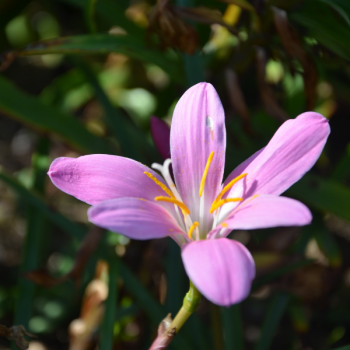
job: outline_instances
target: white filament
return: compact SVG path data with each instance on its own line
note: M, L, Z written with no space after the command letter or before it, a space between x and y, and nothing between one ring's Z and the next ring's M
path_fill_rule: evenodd
M172 162L170 158L166 159L163 165L161 165L157 163L154 163L150 166L154 169L159 171L168 185L175 198L179 201L183 203L182 199L171 177L170 170L169 172L169 167L171 163ZM187 232L188 232L193 223L189 215L183 212L185 228L181 225L183 229ZM183 221L181 219L181 217L177 207L175 204L175 208L178 218L179 221L182 225Z
M204 222L204 203L205 205L204 199L205 195L205 191L203 191L202 196L200 198L199 218L199 227L203 233L204 231L204 226L203 228Z

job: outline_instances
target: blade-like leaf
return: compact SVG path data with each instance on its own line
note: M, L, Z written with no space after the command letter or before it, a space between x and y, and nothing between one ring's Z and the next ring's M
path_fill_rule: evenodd
M144 35L143 30L125 16L125 12L126 8L130 4L126 1L126 6L122 6L122 2L120 1L98 0L95 5L95 9L97 17L101 19L109 29L113 25L118 26L126 30L128 34L136 35L140 37ZM59 1L76 7L82 9L82 10L86 8L87 0L57 0Z
M221 308L221 314L223 326L224 336L224 350L230 350L232 349L237 350L244 350L244 346L243 331L241 315L240 308L240 304L231 306L230 308Z
M113 149L106 140L92 134L78 121L72 117L54 108L43 104L36 98L28 95L18 89L11 83L0 76L0 113L4 115L17 120L43 133L47 133L57 135L73 147L85 153L107 153L111 154L115 153Z
M4 181L8 185L20 196L21 200L34 207L36 211L40 212L49 220L63 231L80 240L83 238L87 231L87 229L74 223L62 215L49 208L39 195L34 192L29 190L22 185L15 179L9 175L2 171L0 171L0 180Z
M129 35L92 34L90 35L73 36L42 41L29 45L21 50L4 54L4 60L11 59L17 56L21 56L40 55L56 53L65 54L108 54L112 52L124 54L130 57L138 59L144 62L152 63L157 65L167 72L176 81L181 82L183 78L182 70L176 56L172 54L171 58L166 54L153 49L145 41Z
M113 339L114 323L116 312L116 308L118 293L117 285L119 273L119 260L115 254L110 256L109 263L109 275L108 292L108 296L105 304L104 315L100 331L100 344L99 349L104 350L109 350L113 348Z
M330 11L330 6L322 1L316 0L309 0L300 7L297 12L292 13L290 17L294 22L308 29L309 35L313 37L323 45L334 52L338 55L348 60L350 59L350 29L348 23L344 19L344 14L339 16L339 11ZM318 11L314 11L316 7Z
M337 182L330 180L324 180L314 175L308 174L289 189L286 194L301 200L316 209L324 211L329 211L345 219L350 220L350 189Z
M144 134L132 124L132 122L126 119L126 117L120 109L118 109L112 105L108 97L99 83L98 80L88 65L82 60L76 59L72 60L85 75L88 81L94 89L96 96L105 112L106 122L117 140L123 155L136 160L146 163L147 161L147 156L151 159L155 151L147 141Z
M283 266L273 271L255 279L252 286L252 291L254 291L266 284L272 282L277 279L290 273L311 263L313 262L311 260L307 260L303 259L305 260L298 261L285 266Z
M342 256L339 248L333 236L325 226L323 220L322 216L318 214L313 214L313 221L311 229L312 229L314 238L315 238L319 247L324 253L329 260L330 266L335 267L340 267L342 260Z
M35 270L39 268L39 262L43 243L44 235L47 229L47 223L42 212L36 210L36 208L31 205L27 205L27 235L26 233L24 248L22 252L22 261L20 267L20 274L18 282L18 297L16 300L15 318L14 323L23 325L26 329L32 314L33 300L35 289L35 284L24 278L23 274L31 270ZM49 147L48 141L44 139L41 139L38 144L37 151L32 158L32 164L34 179L34 188L40 193L44 193L44 182L46 174L46 170L41 161L42 157L46 157L48 153ZM16 349L14 342L11 348Z
M263 326L261 335L257 344L254 350L269 350L275 334L277 328L289 301L289 296L285 294L277 294L273 299L269 307L268 312L265 318Z

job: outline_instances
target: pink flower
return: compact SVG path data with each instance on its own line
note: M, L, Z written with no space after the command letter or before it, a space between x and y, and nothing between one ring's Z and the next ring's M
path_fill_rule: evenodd
M252 229L282 226L296 226L309 224L312 218L309 209L299 201L278 196L302 177L314 164L320 155L330 131L328 121L322 115L312 112L305 113L292 120L288 120L280 127L267 146L253 155L234 170L222 185L225 160L226 136L224 111L219 98L213 86L207 83L200 83L189 89L181 98L176 106L173 117L170 136L171 156L163 165L153 163L152 167L160 172L163 178L146 166L127 158L108 155L91 155L78 158L58 158L52 164L48 173L53 183L61 190L92 205L88 212L89 220L97 225L135 239L150 239L170 236L181 246L184 265L189 278L203 295L214 303L227 306L241 301L248 295L255 272L254 262L248 250L239 242L226 238L231 231L237 229ZM172 161L176 187L169 173L169 165Z

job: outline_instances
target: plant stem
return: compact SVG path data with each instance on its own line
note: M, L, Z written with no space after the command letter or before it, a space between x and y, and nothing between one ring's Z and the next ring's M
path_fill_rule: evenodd
M183 305L179 311L169 327L169 329L175 328L177 333L181 328L194 311L197 309L201 301L201 295L191 281L190 282L190 288L188 292L185 296L183 301Z
M158 335L152 344L149 350L161 350L165 349L169 346L173 339L175 335L181 328L194 311L197 309L201 301L201 295L190 280L190 288L185 296L183 301L183 305L177 314L174 320L170 324L171 319L170 314L162 321L158 329Z

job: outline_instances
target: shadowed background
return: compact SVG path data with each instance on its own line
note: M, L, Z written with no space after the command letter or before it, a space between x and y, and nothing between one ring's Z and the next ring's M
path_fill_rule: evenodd
M250 297L238 306L220 308L205 300L171 344L170 349L233 350L305 350L350 349L350 263L350 65L350 5L347 0L232 0L178 1L74 0L0 0L0 336L0 349L16 348L9 339L14 337L20 350L29 346L23 337L25 329L37 338L26 337L32 350L59 349L148 349L155 336L158 323L170 312L175 315L188 288L178 246L170 239L140 242L94 227L87 222L87 205L63 193L52 185L46 173L52 160L61 156L75 157L95 153L117 154L135 159L149 166L154 162L162 162L164 135L150 132L151 115L161 118L169 125L175 104L186 89L200 81L209 81L217 90L226 112L227 141L226 168L228 172L266 144L283 121L308 110L317 111L330 120L331 135L323 153L311 172L285 193L308 205L314 216L312 224L306 227L232 232L231 237L249 246L257 266L257 274ZM8 329L20 324L23 328Z

